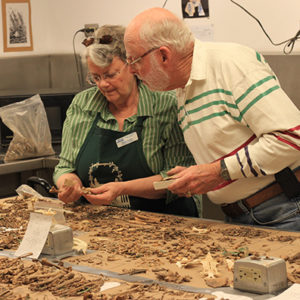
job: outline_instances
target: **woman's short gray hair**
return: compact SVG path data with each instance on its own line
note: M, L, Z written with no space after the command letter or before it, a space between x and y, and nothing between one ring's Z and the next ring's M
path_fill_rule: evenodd
M186 24L181 19L177 20L165 18L157 22L153 22L149 21L142 24L140 30L140 38L141 42L151 48L163 46L167 46L173 49L179 53L183 54L189 45L194 41L194 37L192 33Z
M111 64L114 57L119 57L122 61L126 62L126 51L124 45L124 37L125 27L118 25L105 25L96 30L94 38L94 42L86 48L83 59L90 57L94 64L100 67L105 67Z

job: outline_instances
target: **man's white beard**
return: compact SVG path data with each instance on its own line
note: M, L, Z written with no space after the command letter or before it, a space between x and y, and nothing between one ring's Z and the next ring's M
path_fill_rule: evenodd
M149 89L153 90L162 91L167 90L167 88L169 84L169 76L162 68L157 61L152 55L150 58L151 67L153 71L150 72L144 77L145 83L149 88Z

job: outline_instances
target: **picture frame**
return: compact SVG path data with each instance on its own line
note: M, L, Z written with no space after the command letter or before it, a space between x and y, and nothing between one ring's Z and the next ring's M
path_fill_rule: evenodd
M27 51L32 51L33 49L32 31L31 20L31 11L30 0L2 0L2 11L3 33L3 48L4 52Z
M181 0L183 18L208 18L209 16L209 0Z

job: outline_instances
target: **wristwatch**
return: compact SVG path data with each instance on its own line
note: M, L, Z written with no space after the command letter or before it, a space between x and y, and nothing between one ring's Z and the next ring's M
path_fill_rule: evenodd
M227 181L231 180L229 173L224 160L222 159L220 162L221 169L220 171L220 175L219 173L220 177L221 177L225 180Z

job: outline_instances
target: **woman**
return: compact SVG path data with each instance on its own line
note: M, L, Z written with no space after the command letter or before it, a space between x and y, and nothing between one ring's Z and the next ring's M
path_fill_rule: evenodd
M91 44L86 47L86 57L88 72L87 81L95 86L76 95L68 110L64 124L60 160L54 171L54 181L59 189L58 198L67 203L76 201L82 196L94 205L113 205L151 211L193 216L198 216L199 207L192 198L178 198L166 190L154 190L153 181L160 181L169 169L177 165L190 165L194 163L193 159L184 142L181 131L177 124L177 112L176 99L173 92L152 92L135 77L130 71L126 63L126 54L123 42L125 27L106 25L97 30ZM82 187L91 187L90 193L85 193Z

